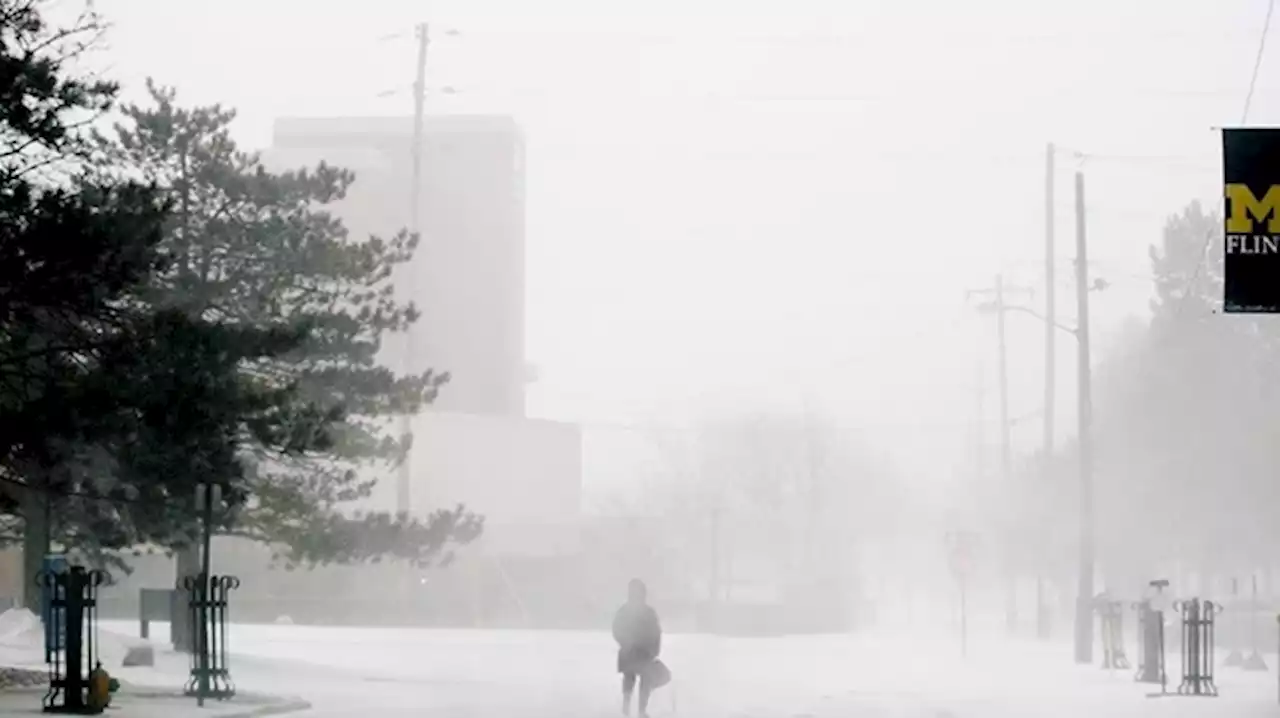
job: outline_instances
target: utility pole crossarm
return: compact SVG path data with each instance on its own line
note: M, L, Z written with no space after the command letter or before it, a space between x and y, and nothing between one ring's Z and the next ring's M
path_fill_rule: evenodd
M970 301L976 297L979 298L992 297L1002 294L1006 296L1012 293L1022 295L1029 297L1034 297L1036 293L1035 288L1029 286L1004 284L1002 287L998 287L970 289L965 292L966 301ZM990 299L982 303L978 307L991 304Z

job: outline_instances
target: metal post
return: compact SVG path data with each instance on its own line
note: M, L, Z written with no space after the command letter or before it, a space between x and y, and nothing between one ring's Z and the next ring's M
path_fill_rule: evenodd
M65 613L66 648L64 652L66 668L64 690L64 707L69 712L82 712L85 708L85 691L86 687L83 650L83 613L84 569L78 566L74 566L58 578L64 598L62 602Z
M205 698L209 695L209 627L210 571L212 503L208 485L205 485L205 503L202 515L202 546L201 567L198 590L200 595L200 601L198 605L198 647L200 662L199 690L197 698L198 706L203 706Z
M211 550L214 504L221 501L221 486L206 482L197 486L197 508L201 514L202 532L201 568L198 576L191 587L193 604L194 634L196 646L195 668L196 672L195 690L198 706L203 707L206 698L211 695L210 685L211 667L210 615L211 591Z

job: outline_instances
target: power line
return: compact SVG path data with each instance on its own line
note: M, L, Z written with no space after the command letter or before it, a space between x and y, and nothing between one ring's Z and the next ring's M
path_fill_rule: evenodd
M565 96L589 95L593 98L615 102L652 104L656 102L738 105L757 104L773 107L787 104L866 105L903 105L907 100L906 96L889 94L806 91L774 92L674 91L664 87L658 88L631 87L625 92L611 86L577 84L560 88L507 85L494 89L469 84L469 94L544 100ZM1042 91L1025 92L1025 97L1049 100L1064 98L1093 98L1110 101L1120 101L1146 98L1193 101L1237 96L1241 89L1205 89L1129 88L1123 89L1047 88ZM813 107L800 107L799 111L813 111Z
M1256 86L1265 52L1269 30L1275 7L1275 0L1269 0L1263 26L1259 37L1258 46L1248 88L1243 107L1240 123L1242 127L1247 123ZM1195 266L1191 277L1175 311L1175 316L1180 317L1197 282L1206 262L1208 250L1216 233L1216 229L1210 229L1206 234L1199 253L1199 257Z
M1275 6L1275 0L1269 0L1262 30L1260 35L1257 52L1242 113L1241 125L1244 125L1247 121L1261 66L1265 51L1267 38L1269 34L1269 29Z
M875 28L867 25L865 30L826 31L720 32L700 31L683 34L647 30L617 29L597 26L587 30L576 30L520 27L517 31L492 28L475 30L476 38L483 40L496 40L506 43L514 39L567 42L575 40L586 40L594 44L653 43L668 45L722 43L733 45L796 45L803 49L819 49L831 45L865 46L867 40L882 40L900 27ZM1050 30L1046 31L994 32L987 29L949 29L933 30L912 27L910 31L915 42L943 39L971 39L987 42L1004 40L1018 42L1040 42L1057 40L1094 42L1101 38L1118 39L1131 43L1135 37L1151 40L1187 40L1203 44L1207 38L1235 42L1243 39L1246 33L1239 31L1206 32L1202 29L1179 31L1141 32L1136 35L1128 29L1111 32L1094 27L1076 31Z
M648 145L650 156L658 163L669 159L659 159L659 152L678 154L682 160L695 160L710 163L736 163L751 164L766 160L799 164L827 165L852 162L908 163L913 162L936 164L941 161L957 163L991 165L1030 165L1043 159L1036 154L977 152L949 149L906 151L827 148L762 148L757 146L746 150L734 148L710 148L703 144L664 143L657 145ZM1132 155L1075 153L1082 157L1132 169L1162 173L1177 172L1192 174L1205 174L1218 171L1218 167L1195 156L1168 154ZM594 159L615 148L608 145L583 144L557 149L560 156L580 156Z
M899 421L850 422L835 421L820 422L822 426L842 432L864 432L901 429L948 432L973 428L975 422L971 420L929 421L905 420ZM580 428L646 435L669 435L673 434L696 435L716 425L715 421L702 422L686 426L676 423L612 421L575 422ZM1009 425L1013 427L1024 425L1030 420L1039 416L1039 412L1027 412L1010 418ZM979 423L989 426L997 426L1000 422L995 419L984 419Z

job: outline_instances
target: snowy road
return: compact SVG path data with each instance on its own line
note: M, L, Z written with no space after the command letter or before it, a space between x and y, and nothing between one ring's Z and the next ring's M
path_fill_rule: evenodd
M1066 646L980 644L966 661L960 661L952 645L887 636L802 636L768 639L741 639L670 635L663 652L677 679L653 699L654 718L675 715L702 718L1026 718L1195 718L1228 714L1245 718L1280 715L1274 675L1223 671L1219 683L1224 695L1218 699L1149 699L1128 673L1071 666ZM429 630L246 625L234 627L232 672L243 689L304 696L313 703L315 718L430 715L463 718L604 718L618 715L612 641L606 633ZM103 627L114 632L137 632L132 624L114 623Z

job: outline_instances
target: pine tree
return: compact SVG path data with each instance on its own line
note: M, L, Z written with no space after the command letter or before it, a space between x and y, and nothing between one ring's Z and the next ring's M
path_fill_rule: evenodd
M234 323L306 322L312 329L311 337L292 353L254 368L263 374L290 379L309 403L344 408L344 420L333 427L333 445L322 454L256 456L251 501L239 512L228 532L272 545L291 565L365 561L388 555L422 565L435 561L449 542L465 543L480 534L481 520L460 507L436 512L425 521L379 513L357 515L346 510L351 502L370 495L375 479L361 478L361 470L389 470L404 460L409 437L394 436L385 426L387 417L416 411L433 400L449 375L432 371L401 377L376 361L382 340L390 333L406 331L417 316L413 306L395 301L391 279L394 268L410 260L418 239L404 230L391 237L352 237L325 206L341 198L355 178L351 172L326 165L280 173L267 172L256 155L239 150L229 132L236 113L220 106L182 108L173 91L150 84L151 104L123 108L126 120L98 142L106 167L140 168L147 180L162 188L175 210L162 245L176 260L153 286L147 300L157 306L171 306Z
M95 145L80 127L112 105L115 85L75 76L66 68L102 27L93 14L82 15L68 30L47 26L35 2L0 0L0 273L0 421L6 428L0 441L0 509L23 529L25 586L35 585L32 576L54 539L89 558L187 530L181 511L194 481L214 481L227 486L234 505L247 498L240 447L249 439L287 455L330 446L327 428L337 417L311 407L290 383L244 375L241 367L293 351L310 335L304 324L289 330L268 322L226 328L203 316L149 306L138 291L172 264L159 248L170 213L164 195L151 185L90 170ZM160 472L154 458L166 455L175 459Z

